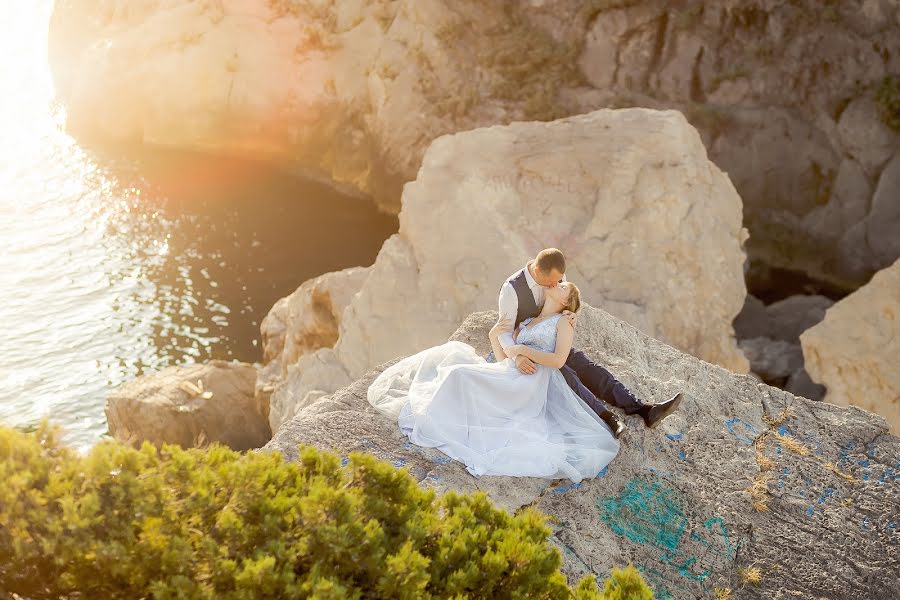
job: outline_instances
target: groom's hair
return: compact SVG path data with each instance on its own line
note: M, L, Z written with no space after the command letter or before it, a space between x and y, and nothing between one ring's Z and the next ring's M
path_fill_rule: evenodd
M566 267L565 258L562 252L555 248L547 248L540 251L537 256L535 262L540 271L546 274L550 274L554 269L561 274L565 274Z

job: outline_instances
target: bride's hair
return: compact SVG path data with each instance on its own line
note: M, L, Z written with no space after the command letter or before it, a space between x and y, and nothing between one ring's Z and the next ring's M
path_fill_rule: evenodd
M580 307L580 289L573 283L569 282L570 288L570 293L567 301L563 307L563 310L568 310L574 313L578 311Z

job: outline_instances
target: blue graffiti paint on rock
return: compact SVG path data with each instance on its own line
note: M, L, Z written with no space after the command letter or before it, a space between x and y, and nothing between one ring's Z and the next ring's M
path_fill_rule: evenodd
M753 443L755 436L756 438L757 431L753 425L738 418L732 418L725 422L727 430L738 440L749 445ZM747 430L744 432L740 431L742 430ZM749 435L751 432L753 435Z

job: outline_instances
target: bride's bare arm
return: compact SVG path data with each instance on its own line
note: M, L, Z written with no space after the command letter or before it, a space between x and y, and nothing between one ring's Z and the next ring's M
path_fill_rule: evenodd
M537 350L528 346L521 345L517 345L509 350L514 350L530 359L534 362L541 365L553 368L560 368L565 365L574 340L574 329L568 319L562 317L557 324L557 335L555 352L551 353Z
M499 338L504 332L508 332L512 327L512 322L500 320L490 331L489 336L495 360L499 362L509 357L505 351L499 339ZM517 337L519 329L517 327L513 332L512 336L514 341Z

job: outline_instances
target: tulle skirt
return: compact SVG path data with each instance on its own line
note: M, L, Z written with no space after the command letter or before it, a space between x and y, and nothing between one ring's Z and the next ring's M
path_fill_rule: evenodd
M521 374L511 359L489 364L469 345L459 342L448 342L403 359L380 374L367 391L368 401L382 414L397 421L400 428L415 445L435 448L463 463L471 474L567 478L574 482L595 476L617 455L619 444L607 426L569 387L559 370L538 365L536 374Z

